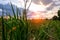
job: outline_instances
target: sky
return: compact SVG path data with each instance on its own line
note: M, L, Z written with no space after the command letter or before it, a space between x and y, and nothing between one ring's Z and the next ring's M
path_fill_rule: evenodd
M55 15L57 16L57 11L59 10L60 6L60 0L32 0L32 3L31 0L29 0L27 4L26 10L27 9L31 1L31 6L30 4L28 15L27 13L28 18L34 19L33 18L35 19L44 18L42 19L46 18L50 19L51 18ZM18 7L24 8L24 1L22 0L0 0L0 4L4 4L2 5L9 3L10 2ZM1 10L1 9L0 8L0 10Z

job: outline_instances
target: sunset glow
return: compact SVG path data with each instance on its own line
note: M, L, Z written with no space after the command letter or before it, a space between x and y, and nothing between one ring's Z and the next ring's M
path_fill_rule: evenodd
M39 24L40 23L41 24L45 22L47 20L43 19L33 19L30 21L34 24Z
M40 19L40 15L38 14L34 16L34 19Z
M29 14L29 16L26 17L31 18L31 19L40 19L41 18L43 19L43 18L47 18L49 19L56 15L57 16L57 12L59 9L60 8L60 3L59 2L60 2L60 0L32 0L32 3L31 0L28 0L27 4L26 4L26 9L28 8L29 9L27 14ZM10 1L13 5L17 6L18 8L21 8L24 9L25 8L24 5L25 3L24 3L24 0L17 0L17 1L16 0L4 0L4 1L3 0L0 0L0 4L6 5L9 4ZM31 2L31 5L29 6L30 2ZM34 12L34 14L30 12ZM39 11L39 13L37 13ZM52 13L54 13L52 14ZM29 8L28 7L29 7Z

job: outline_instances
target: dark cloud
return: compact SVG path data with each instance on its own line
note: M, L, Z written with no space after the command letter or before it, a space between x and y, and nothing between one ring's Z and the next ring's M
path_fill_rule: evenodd
M32 0L35 4L39 4L40 0Z
M39 3L40 1L45 5L46 5L52 2L52 0L31 0L36 4L41 4Z
M46 5L52 2L52 0L41 0L42 3Z
M53 3L49 8L48 6L47 10L52 10L54 7L59 6L60 6L60 4L54 4L57 2L53 2Z

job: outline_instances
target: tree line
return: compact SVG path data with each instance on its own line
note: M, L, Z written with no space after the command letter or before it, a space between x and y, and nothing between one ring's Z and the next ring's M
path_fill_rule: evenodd
M60 10L58 10L57 14L59 15L57 16L53 16L53 18L51 19L56 20L60 20Z

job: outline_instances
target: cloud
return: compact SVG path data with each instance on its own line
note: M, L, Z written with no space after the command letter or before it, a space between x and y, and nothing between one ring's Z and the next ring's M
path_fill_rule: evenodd
M9 3L9 0L0 0L0 4L5 4Z
M38 4L39 4L40 0L32 0L33 3Z
M46 5L52 2L52 0L33 0L34 3L36 4L40 4L40 1L45 5Z
M45 5L47 5L53 1L51 0L41 0L41 2Z
M52 10L53 7L60 6L60 0L54 0L56 1L52 0L37 0L39 1L35 0L34 0L32 1L36 4L39 4L40 1L45 5L47 5L51 3L53 3L49 8L48 6L47 10Z
M0 9L0 17L2 14L2 9Z
M50 17L52 16L55 15L56 11L58 11L59 7L60 7L60 0L56 0L55 2L54 0L32 0L32 3L30 7L30 11L34 11L34 12L40 11L41 13L45 14L43 16L45 15L47 17L48 14L48 17ZM23 8L24 7L24 3L23 0L11 0L9 1L9 0L0 0L0 4L6 4L9 3L11 1L12 3L13 4L16 5L17 7L22 7ZM41 1L45 6L51 3L54 3L50 6L48 8L45 8L43 6L40 5L40 1ZM54 14L51 14L51 13L54 13ZM39 4L40 6L38 6ZM42 15L40 15L41 17ZM49 16L50 14L51 16ZM36 11L36 10L38 10ZM42 11L44 11L42 12ZM48 12L46 13L46 12ZM33 4L34 3L34 4ZM44 12L44 13L43 12ZM30 17L31 17L31 16Z
M1 12L3 10L1 9L0 9Z
M60 6L60 3L57 2L60 2L60 0L58 1L52 1L53 3L49 8L48 6L47 10L52 10L54 7L57 8L57 6L59 6ZM58 9L56 9L54 9L56 10ZM57 3L58 3L58 4L57 5ZM60 8L60 7L58 7L59 8Z

